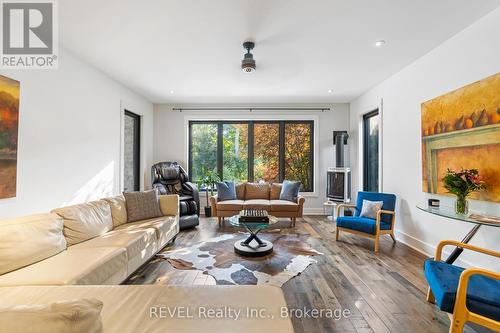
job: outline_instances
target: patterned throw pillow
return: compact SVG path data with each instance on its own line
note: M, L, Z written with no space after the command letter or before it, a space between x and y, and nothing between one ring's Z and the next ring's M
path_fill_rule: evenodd
M160 209L158 197L156 188L148 191L126 192L122 192L125 198L127 210L127 222L132 222L136 221L149 219L162 216L161 210Z
M360 217L365 217L369 218L376 219L378 211L381 210L381 209L383 205L383 201L375 201L363 200L362 209L360 215Z
M281 200L285 200L290 201L296 203L298 198L299 191L301 186L301 182L297 181L291 181L285 180L282 185L282 186L279 199Z
M222 182L219 182L215 185L217 185L217 197L218 201L222 201L235 200L237 199L236 192L235 183L230 181L226 181Z

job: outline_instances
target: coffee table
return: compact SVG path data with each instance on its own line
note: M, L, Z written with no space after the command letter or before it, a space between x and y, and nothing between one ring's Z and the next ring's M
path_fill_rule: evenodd
M236 215L229 218L229 222L233 227L246 229L250 234L247 238L243 240L239 240L234 243L234 249L235 253L243 256L254 257L258 257L267 255L273 252L273 245L270 241L263 240L258 237L258 233L262 230L266 229L270 226L279 221L275 216L269 216L269 223L244 223L239 221L239 215Z

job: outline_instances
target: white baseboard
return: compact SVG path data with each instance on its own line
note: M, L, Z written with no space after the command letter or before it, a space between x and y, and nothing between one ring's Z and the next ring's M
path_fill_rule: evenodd
M305 207L304 210L304 215L325 215L324 210L321 208L309 208Z
M397 240L418 252L428 257L434 257L435 253L436 247L398 230L395 230L396 238ZM471 263L465 260L458 258L455 262L456 265L466 268L471 267L475 267ZM446 249L446 247L443 251L443 257L445 258L451 254L450 248Z

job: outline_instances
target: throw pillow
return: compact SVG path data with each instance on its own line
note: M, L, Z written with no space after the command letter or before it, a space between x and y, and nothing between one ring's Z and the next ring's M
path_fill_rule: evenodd
M279 200L282 187L282 184L278 183L272 183L271 186L270 196L270 200Z
M230 181L226 181L222 182L218 182L217 185L217 195L218 201L236 200L237 199L236 192L235 183Z
M131 222L159 217L162 216L161 210L160 209L158 197L156 188L148 191L126 192L122 192L125 198L127 211L127 222Z
M363 200L362 208L361 210L360 217L365 217L369 218L376 219L378 211L381 210L381 209L383 205L383 201L375 201Z
M78 300L64 301L43 305L20 305L4 307L0 307L0 332L48 333L63 333L67 332L82 333L102 333L102 324L100 314L103 306L102 302L96 299L80 299Z
M299 191L301 186L301 182L299 181L291 181L285 180L282 185L282 186L279 199L281 200L285 200L293 202L297 202Z

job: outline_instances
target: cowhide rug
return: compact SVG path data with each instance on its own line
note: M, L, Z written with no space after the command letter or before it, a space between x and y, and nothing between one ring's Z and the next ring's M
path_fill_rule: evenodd
M247 235L240 233L225 234L196 244L185 248L163 252L158 255L166 259L175 269L190 270L198 270L215 278L217 285L229 284L246 285L268 284L280 287L289 280L302 272L311 264L317 262L312 256L323 254L310 247L307 243L308 234L282 234L262 233L258 236L273 243L273 253L265 257L255 258L243 257L234 253L233 245L239 239L244 240Z

